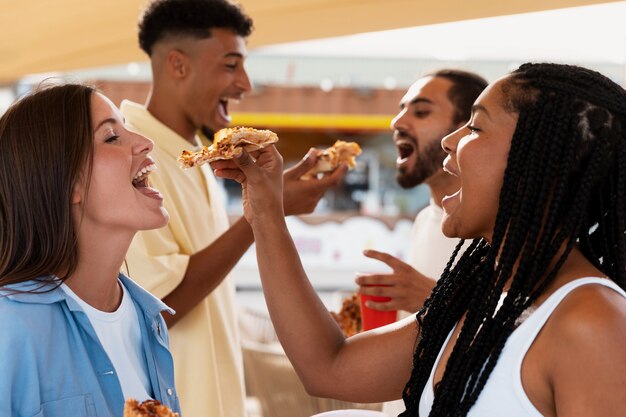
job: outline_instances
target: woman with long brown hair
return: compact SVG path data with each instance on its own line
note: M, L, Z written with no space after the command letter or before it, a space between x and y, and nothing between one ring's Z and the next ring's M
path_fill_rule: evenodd
M104 96L88 86L69 84L45 87L18 100L0 119L0 306L0 416L122 416L125 399L132 397L141 401L153 397L178 410L166 328L160 312L168 307L119 272L131 240L137 231L165 226L168 219L161 194L148 185L148 175L155 167L148 154L153 147L150 140L127 129L116 107Z

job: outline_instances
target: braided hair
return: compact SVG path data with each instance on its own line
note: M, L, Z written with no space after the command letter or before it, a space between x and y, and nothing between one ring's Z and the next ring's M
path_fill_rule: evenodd
M626 93L622 88L599 73L581 67L553 64L524 64L507 78L502 85L505 110L518 113L518 122L513 135L502 187L492 241L476 238L454 265L461 243L457 248L432 294L416 317L421 330L414 356L412 374L402 395L407 409L401 417L418 416L419 399L440 351L449 333L465 314L465 319L441 380L437 385L430 416L465 416L477 399L496 364L504 344L517 325L518 319L546 289L553 280L576 244L591 263L621 287L626 289L626 224ZM500 308L496 307L508 281L510 286Z

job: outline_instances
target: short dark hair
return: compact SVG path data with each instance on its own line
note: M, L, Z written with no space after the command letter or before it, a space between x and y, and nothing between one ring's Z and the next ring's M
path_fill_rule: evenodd
M232 29L236 34L245 38L249 36L253 29L253 22L251 18L244 14L239 6L224 0L153 0L145 9L139 21L139 46L150 56L156 43L169 36L181 36L199 39L210 38L212 28Z
M72 198L75 187L81 181L89 183L93 150L93 138L91 114L91 99L95 91L93 87L77 84L67 84L41 87L14 103L0 119L0 231L0 287L37 278L53 280L55 274L62 280L76 270L79 255L77 226L72 214Z
M471 115L471 107L482 91L487 87L488 83L484 78L474 73L457 69L442 69L426 74L426 76L439 77L449 80L453 83L452 87L448 90L448 98L454 106L453 123L456 125L469 120Z

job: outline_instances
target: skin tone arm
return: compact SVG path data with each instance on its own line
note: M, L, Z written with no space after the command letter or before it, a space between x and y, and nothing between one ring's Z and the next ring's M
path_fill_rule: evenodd
M434 279L427 277L397 258L389 254L373 250L366 250L363 254L367 257L378 260L386 264L392 269L392 273L386 274L366 274L358 275L355 281L359 286L358 292L368 295L390 297L391 301L381 302L367 301L366 305L370 308L383 311L392 310L403 310L413 313L418 311L432 291L436 283ZM384 287L368 287L368 285L387 285Z
M244 216L251 225L255 239L260 273L268 309L280 341L285 351L308 392L313 395L362 402L376 402L400 398L402 390L410 375L413 350L417 334L417 324L412 318L391 325L386 328L364 333L349 339L345 338L321 301L307 278L288 230L283 216L281 171L282 160L275 147L271 146L259 151L256 163L247 153L235 161L218 161L212 164L216 175L237 180L242 184L243 192Z
M181 283L162 300L176 311L175 315L163 313L164 318L169 328L174 325L212 292L223 280L232 269L254 241L252 231L248 223L244 218L240 218L224 233L210 245L197 253L191 256L185 275ZM284 210L287 215L310 213L326 191L340 182L346 171L345 167L336 170L331 174L321 178L304 181L299 178L315 165L316 158L313 152L309 151L302 161L293 167L284 171L283 176L285 184L284 191Z

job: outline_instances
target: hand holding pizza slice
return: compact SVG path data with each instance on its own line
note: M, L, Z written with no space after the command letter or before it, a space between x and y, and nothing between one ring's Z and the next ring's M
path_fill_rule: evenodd
M315 166L300 178L305 179L310 179L315 177L320 173L330 172L334 170L344 163L347 164L349 169L356 167L356 157L362 152L360 146L355 142L347 142L338 140L333 145L333 146L326 149L317 151L317 161Z

